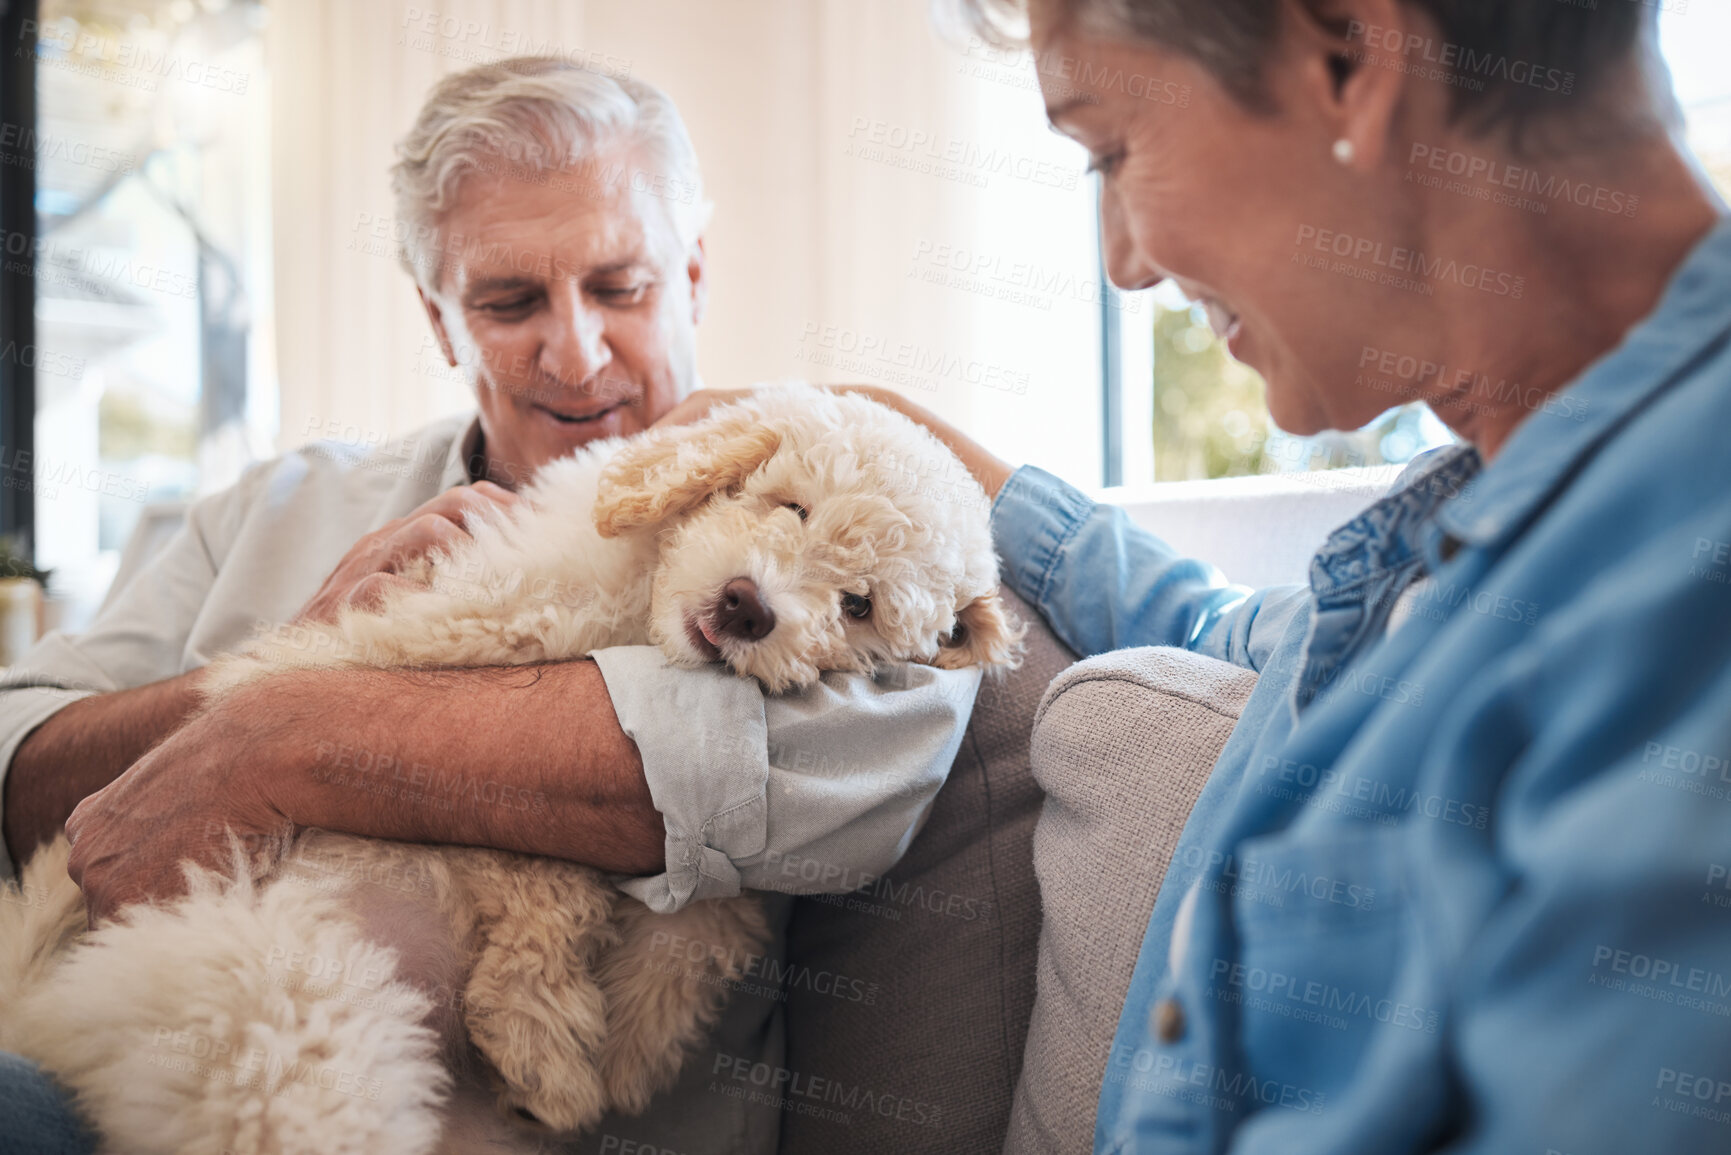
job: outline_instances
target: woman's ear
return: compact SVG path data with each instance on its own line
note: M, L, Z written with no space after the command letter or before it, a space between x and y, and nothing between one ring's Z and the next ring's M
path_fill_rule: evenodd
M1335 154L1337 163L1362 173L1374 170L1387 161L1394 123L1402 101L1412 90L1404 60L1405 46L1441 43L1440 31L1420 14L1398 0L1287 0L1287 15L1283 23L1297 50L1288 56L1301 67L1302 84L1335 139L1319 142L1319 153L1342 140L1351 148Z
M956 627L943 643L933 664L941 668L954 669L977 665L992 668L1012 668L1019 663L1025 626L1011 617L995 589L991 594L973 599L958 610Z
M729 410L695 425L654 429L622 450L605 467L593 516L602 537L614 537L692 511L715 493L734 489L776 452L781 442L781 431L761 421L755 412L732 406Z

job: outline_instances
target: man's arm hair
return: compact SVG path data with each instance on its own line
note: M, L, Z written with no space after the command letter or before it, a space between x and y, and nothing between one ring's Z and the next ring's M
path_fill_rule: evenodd
M591 660L528 666L417 671L350 668L285 673L239 691L222 717L252 717L262 732L250 747L269 777L267 789L282 813L295 823L370 837L486 847L561 858L620 873L651 874L664 869L666 830L646 784L639 750L618 722L601 672Z
M77 700L52 715L25 738L15 753L3 785L3 835L16 872L39 845L53 839L77 804L90 794L106 786L186 720L198 708L198 670L151 684Z

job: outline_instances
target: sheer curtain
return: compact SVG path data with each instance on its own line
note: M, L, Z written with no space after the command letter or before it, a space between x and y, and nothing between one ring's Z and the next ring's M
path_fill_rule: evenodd
M439 0L419 6L375 0L298 0L272 10L273 142L272 172L282 449L325 436L374 441L467 406L467 392L424 344L428 330L410 280L396 264L391 236L394 215L388 177L395 141L409 126L424 94L439 76L506 53L498 48L530 33L550 51L581 52L583 4L564 0Z
M409 282L390 257L390 152L434 78L475 61L522 51L555 51L659 84L673 97L690 125L715 211L707 240L712 281L709 312L700 331L700 372L708 385L739 385L791 377L890 384L985 435L1008 456L1037 461L1090 484L1099 478L1099 351L1091 201L1080 153L1045 130L1028 62L942 43L932 29L924 0L728 0L477 0L409 6L377 0L310 0L274 10L276 271L283 448L320 436L376 438L468 406L465 388L442 371Z

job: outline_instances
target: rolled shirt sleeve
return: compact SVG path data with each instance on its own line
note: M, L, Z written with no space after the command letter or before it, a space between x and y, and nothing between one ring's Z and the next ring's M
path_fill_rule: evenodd
M920 665L890 667L874 675L831 673L803 692L767 697L756 682L719 668L695 670L672 666L658 648L634 645L594 653L622 728L638 745L650 793L666 827L665 873L620 880L621 888L658 912L672 912L695 900L734 896L749 888L802 894L852 890L897 863L922 824L959 748L981 679L979 670L948 671Z

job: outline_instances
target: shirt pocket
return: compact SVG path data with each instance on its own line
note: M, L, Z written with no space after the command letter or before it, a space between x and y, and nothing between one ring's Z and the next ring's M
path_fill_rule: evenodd
M1338 1095L1372 1041L1383 1031L1437 1032L1437 1010L1400 996L1396 990L1413 923L1400 827L1285 834L1243 842L1231 900L1239 947L1237 959L1212 961L1210 975L1213 996L1237 1006L1243 1057L1251 1074L1331 1099Z

